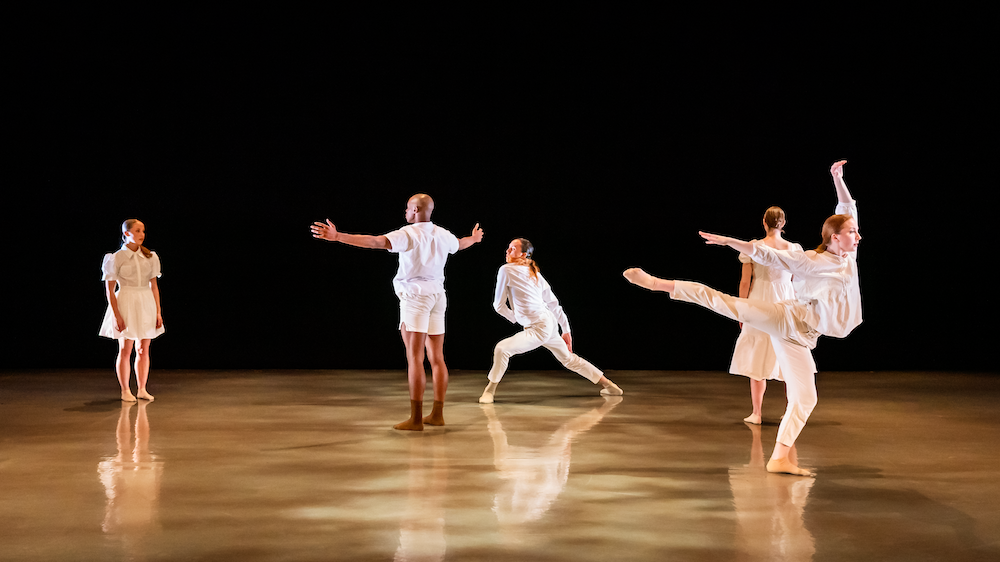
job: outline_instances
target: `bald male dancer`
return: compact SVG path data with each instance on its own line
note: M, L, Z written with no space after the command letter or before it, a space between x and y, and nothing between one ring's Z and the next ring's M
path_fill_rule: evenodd
M444 319L447 302L444 285L444 267L448 256L482 241L483 231L477 222L470 236L459 239L447 230L433 224L430 219L434 208L434 201L428 194L416 194L408 200L405 215L407 226L380 236L356 235L339 232L329 218L325 223L315 222L310 229L316 238L363 248L382 249L399 254L399 268L393 280L394 289L400 301L400 333L406 350L411 410L410 419L393 426L397 430L423 431L424 424L444 426L443 406L448 384L448 372L443 353ZM431 415L422 417L422 402L427 379L424 365L425 349L432 371L434 401Z

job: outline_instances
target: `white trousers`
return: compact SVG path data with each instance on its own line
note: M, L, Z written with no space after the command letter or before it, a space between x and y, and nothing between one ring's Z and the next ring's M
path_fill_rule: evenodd
M568 369L577 373L596 384L604 374L592 364L569 351L565 342L558 333L558 324L553 316L547 310L542 319L526 327L523 331L501 341L495 346L493 364L488 376L490 382L499 383L508 368L509 360L513 355L522 354L540 347L544 347L549 350L560 363Z
M777 303L733 297L710 288L700 283L676 281L672 298L700 305L727 317L747 324L769 335L786 387L788 406L778 430L777 442L792 447L818 401L815 380L816 367L811 353L819 334L808 325L801 321L795 311L796 303L787 302Z

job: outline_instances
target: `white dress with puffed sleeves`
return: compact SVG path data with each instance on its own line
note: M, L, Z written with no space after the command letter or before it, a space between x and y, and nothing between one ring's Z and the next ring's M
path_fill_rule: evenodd
M769 335L744 323L735 346L729 372L736 375L741 375L757 380L783 380ZM794 300L795 294L792 282L792 274L785 270L775 267L768 267L752 261L747 255L739 253L740 263L751 263L753 268L753 281L750 293L747 298L773 303ZM789 251L802 252L802 247L796 243L790 243Z
M119 311L125 322L125 330L118 332L113 311L109 303L98 335L114 339L127 339L138 340L154 338L165 332L163 326L156 328L157 311L156 304L150 284L150 279L161 277L159 256L154 252L147 259L140 250L133 251L123 245L121 249L112 254L106 254L102 266L102 281L116 281L118 286L116 293Z

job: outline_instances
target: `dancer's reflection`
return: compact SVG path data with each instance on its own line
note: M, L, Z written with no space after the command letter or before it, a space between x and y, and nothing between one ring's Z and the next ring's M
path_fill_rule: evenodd
M445 435L440 434L424 438L410 440L409 492L403 520L401 521L399 546L394 557L395 562L429 562L443 560L446 552L445 529L445 513L442 503L448 483L448 469L447 458L443 450Z
M622 400L622 396L605 396L603 405L571 419L554 432L545 446L534 448L509 445L504 431L492 404L481 405L489 421L488 428L494 444L495 465L500 474L500 478L505 481L495 496L493 509L501 526L512 532L518 525L540 519L547 511L566 485L569 472L572 442L578 435L591 429Z
M752 444L749 465L729 470L730 482L738 524L738 550L742 560L757 561L786 561L806 562L811 561L815 552L814 538L804 525L803 513L814 479L791 479L766 471L761 436L761 426L747 423L752 435ZM797 466L797 452L794 446L789 451L789 460Z
M119 536L127 551L139 554L145 535L157 526L157 507L163 463L149 452L149 425L146 413L147 403L123 402L116 432L118 454L114 457L107 457L98 464L98 474L106 492L106 512L102 528L105 534ZM131 451L130 412L134 406L138 410L135 423L135 441Z

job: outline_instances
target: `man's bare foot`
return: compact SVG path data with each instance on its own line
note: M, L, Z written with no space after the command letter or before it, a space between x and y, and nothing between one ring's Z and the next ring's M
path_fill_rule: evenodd
M773 473L784 473L801 476L815 476L812 472L798 467L786 458L777 459L773 458L768 461L766 468L767 471Z
M152 401L154 400L154 397L150 394L144 389L140 389L137 394L138 398L145 400Z
M135 402L137 401L135 396L129 391L123 391L121 394L121 400L125 402Z
M623 272L623 276L631 283L648 289L652 289L655 283L655 278L640 268L630 268Z
M743 419L744 422L756 425L760 425L762 421L761 415L756 414L752 414Z

